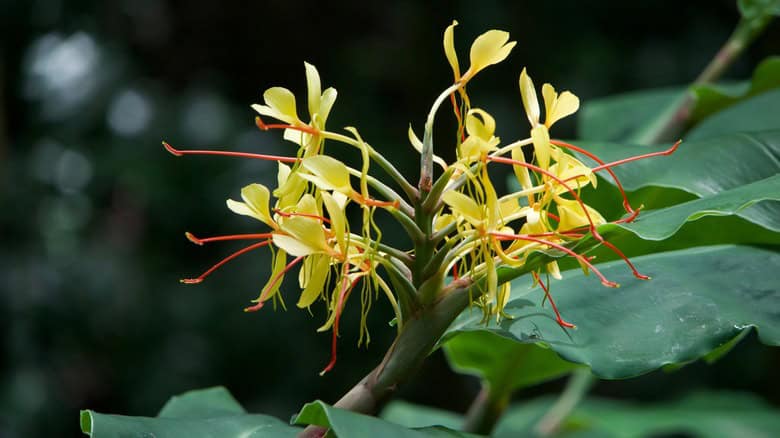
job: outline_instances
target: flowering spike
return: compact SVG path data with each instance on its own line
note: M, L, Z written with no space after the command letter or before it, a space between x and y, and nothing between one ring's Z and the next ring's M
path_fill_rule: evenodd
M188 284L196 284L200 283L208 276L222 266L232 260L239 256L257 248L268 245L272 241L266 240L251 245L233 253L214 265L198 277L179 280L181 283Z

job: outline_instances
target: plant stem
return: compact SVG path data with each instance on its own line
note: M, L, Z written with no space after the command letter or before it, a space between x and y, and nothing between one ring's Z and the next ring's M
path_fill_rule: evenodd
M389 349L381 363L340 399L334 406L340 408L370 415L374 415L395 392L400 384L414 373L433 349L440 338L452 322L468 305L469 296L467 290L457 290L443 298L438 302L420 312L417 316L406 321L403 329ZM322 428L309 426L301 433L299 437L322 437L324 432Z
M733 32L714 57L691 85L694 86L708 84L718 80L722 75L748 46L762 33L773 18L771 14L766 14L751 18L742 17ZM665 111L643 132L635 139L638 143L645 144L661 143L676 140L690 119L695 101L695 96L690 90L674 102L672 106Z
M485 382L477 396L470 406L462 429L467 432L482 434L489 434L507 407L511 398L511 391L504 391L494 392L490 390L490 385Z
M592 386L596 380L588 368L582 368L573 372L562 394L549 410L535 426L534 430L538 436L547 437L552 435L557 432L563 422L579 403Z

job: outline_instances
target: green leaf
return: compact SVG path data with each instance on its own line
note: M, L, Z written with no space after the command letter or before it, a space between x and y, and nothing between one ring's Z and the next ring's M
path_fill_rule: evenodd
M443 410L422 405L418 405L399 400L394 400L387 404L383 409L380 415L382 419L410 428L417 428L429 426L441 426L456 430L461 429L463 422L462 416L453 412Z
M762 61L755 69L751 81L726 85L722 84L693 85L691 89L696 100L691 117L692 122L696 123L715 113L720 111L745 99L765 92L780 86L780 57L772 56Z
M650 158L615 167L613 170L627 190L634 190L645 187L654 186L682 190L700 197L705 197L734 189L775 176L780 172L780 130L726 135L703 140L685 141L673 155ZM605 161L610 162L630 156L659 151L668 146L628 146L609 143L581 142L581 145ZM766 202L736 213L743 218L776 231L780 222L780 206L775 202ZM637 199L631 198L634 203L656 204L657 200L648 197ZM665 196L665 191L654 191L651 196ZM587 157L577 156L586 162L592 163ZM765 194L772 195L777 193L770 192Z
M303 425L315 425L331 429L338 438L362 438L366 437L377 438L394 438L455 437L473 437L477 436L437 426L412 429L378 418L361 414L346 410L333 407L321 401L315 401L305 405L299 414L293 418L294 424Z
M675 110L677 106L687 93L691 93L694 101L691 111L690 123L695 125L710 116L747 99L780 87L780 57L768 57L756 67L750 81L730 82L643 90L587 101L578 115L578 133L580 138L588 140L629 142L641 138L644 131L652 124ZM732 132L742 130L729 123L729 128L720 132ZM684 135L685 139L690 139L689 135ZM761 126L766 126L764 119Z
M726 392L703 392L693 394L681 400L668 403L636 404L597 398L585 399L562 424L560 432L561 436L586 436L626 438L656 436L685 436L723 438L766 437L775 436L780 427L780 416L775 408L750 394ZM554 402L551 398L542 398L511 407L499 423L493 436L497 438L524 436L537 436L534 432L534 426Z
M513 289L513 297L504 310L514 318L503 319L500 323L481 324L481 313L467 310L456 319L445 335L445 340L464 332L488 331L522 343L545 342L566 360L589 365L597 376L608 378L621 378L639 375L669 364L691 361L701 357L732 339L748 327L758 327L760 340L768 345L780 345L780 253L771 250L739 246L713 246L635 257L634 262L640 271L653 277L649 282L633 278L629 270L620 260L597 266L606 277L620 283L623 287L616 289L602 287L597 280L572 271L562 280L553 282L551 292L564 318L578 326L577 330L566 330L557 325L552 310L539 306L543 295L539 289L530 290L525 294L519 293L529 282L519 280Z
M646 240L663 240L672 236L687 222L694 221L706 216L724 216L740 214L747 220L761 225L773 231L780 232L780 214L774 214L780 210L780 174L736 188L703 198L694 200L666 208L644 212L635 222L614 225L608 224L598 228L606 234L618 227L629 231ZM757 204L756 208L747 208ZM768 201L766 206L763 201Z
M491 391L499 391L503 393L510 393L521 388L551 380L565 375L579 366L562 359L553 351L545 347L532 344L521 344L489 332L477 331L462 334L444 344L444 351L451 366L457 372L475 375L483 379L490 385Z
M588 140L605 141L625 141L657 116L660 108L666 108L685 94L685 87L668 88L645 90L633 92L587 101L578 114L578 134L580 138Z
M252 414L247 414L224 387L206 389L187 392L168 401L157 418L101 414L90 410L83 410L80 415L81 431L94 438L135 437L153 436L158 438L241 437L285 437L295 436L301 429L293 427L271 416Z
M747 99L717 113L701 122L683 137L687 140L692 140L713 137L738 132L749 132L776 129L780 129L780 119L778 115L780 111L780 90L776 89Z

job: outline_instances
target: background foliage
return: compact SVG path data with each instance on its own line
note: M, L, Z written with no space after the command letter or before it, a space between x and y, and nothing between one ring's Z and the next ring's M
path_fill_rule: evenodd
M329 359L329 337L314 333L323 315L295 311L246 315L240 312L267 278L269 261L260 253L242 259L197 287L182 287L176 279L197 273L231 251L230 245L198 248L183 239L184 230L209 234L248 231L252 225L224 209L224 199L249 182L268 182L269 163L211 159L175 160L160 148L160 139L191 147L228 145L247 150L283 153L286 147L275 135L256 132L248 105L259 100L261 90L276 84L303 90L303 59L317 65L325 83L340 90L330 126L358 125L366 139L413 175L416 165L405 139L407 123L422 121L432 97L449 81L450 72L441 52L441 30L455 17L465 42L487 28L507 29L519 43L511 58L470 89L499 120L502 136L518 136L526 127L516 87L517 71L527 65L534 76L577 93L583 101L618 92L688 83L729 35L737 15L733 1L655 2L639 7L626 2L497 2L430 4L408 1L379 3L370 7L358 2L324 6L311 2L243 2L229 5L211 2L0 0L0 337L0 436L80 436L75 419L80 408L154 416L171 394L223 383L249 412L262 412L286 419L310 399L334 400L380 359L394 332L386 326L389 310L378 304L372 314L372 342L368 350L355 350L358 314L347 315L337 369L322 379L317 373ZM713 367L697 362L673 374L655 372L635 380L601 382L594 390L597 395L641 401L669 401L704 388L750 391L772 403L780 403L777 379L770 379L780 357L751 336ZM478 380L453 374L438 352L401 395L408 400L463 412L478 389ZM780 30L774 25L728 73L733 78L748 78L760 60L779 51ZM560 389L558 381L518 393L518 400ZM587 138L616 140L607 125ZM566 120L556 134L574 136L574 122Z

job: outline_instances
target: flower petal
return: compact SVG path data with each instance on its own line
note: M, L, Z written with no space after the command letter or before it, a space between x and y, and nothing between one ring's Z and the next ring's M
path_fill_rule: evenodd
M474 200L462 193L453 190L445 192L442 196L442 199L453 211L456 217L463 218L476 227L482 225L484 215L481 207Z
M529 121L532 127L534 127L539 124L540 112L539 104L536 92L532 80L524 67L521 73L519 80L519 86L524 107Z
M313 304L316 299L321 296L330 270L330 257L323 255L313 255L306 260L310 265L310 270L311 274L307 280L303 290L297 303L297 307L301 308L308 307Z
M310 181L316 185L321 189L341 192L347 194L352 193L349 177L349 172L347 166L340 161L329 156L322 155L318 155L301 160L302 167L311 173L311 175L301 174L300 176Z
M471 64L469 70L472 76L486 67L503 61L510 53L516 42L508 42L509 36L508 32L497 30L489 30L478 37L471 46L470 55L470 60Z
M271 114L265 114L291 124L299 122L299 119L297 115L295 98L292 92L285 88L281 87L271 87L264 94L265 103L278 114L275 115Z
M569 91L565 91L558 96L551 112L549 109L544 123L549 127L554 123L559 120L576 112L579 107L579 98Z
M451 66L453 71L455 81L457 81L461 78L459 64L456 51L454 45L454 27L459 23L455 20L453 20L452 24L446 28L444 35L443 42L444 49L446 58Z
M538 125L531 130L531 136L537 161L540 167L546 170L549 168L551 151L551 147L549 133L546 126L542 125Z
M320 113L321 99L321 83L319 74L315 66L305 62L305 67L307 87L308 107L310 116L313 120L315 114Z

